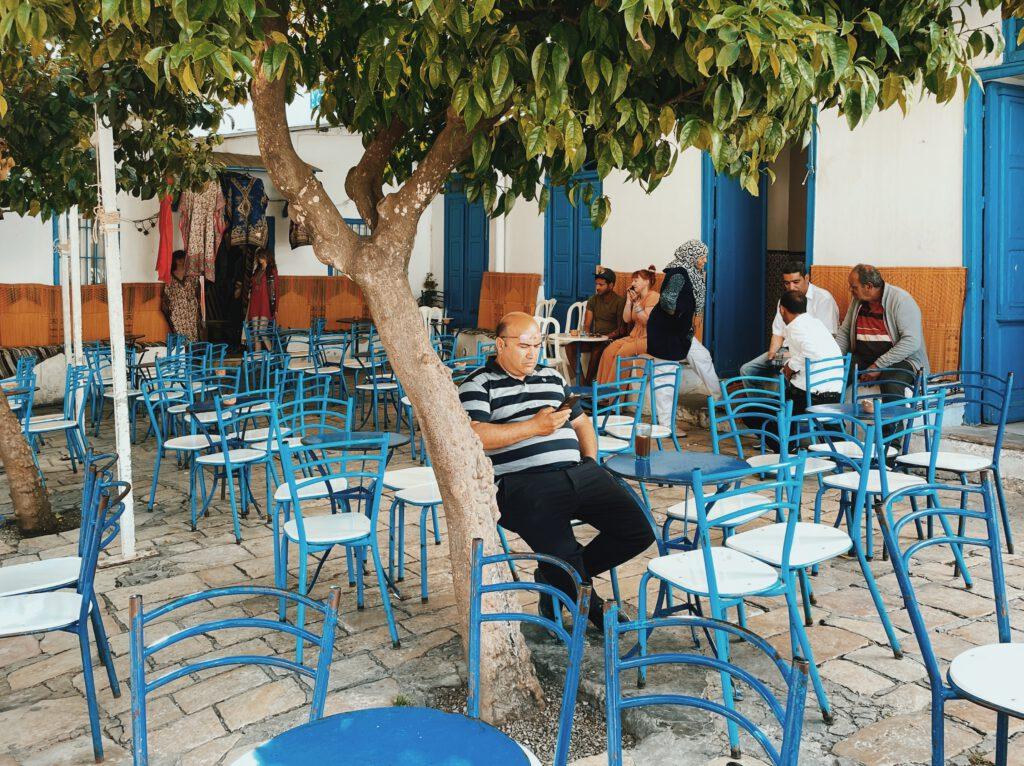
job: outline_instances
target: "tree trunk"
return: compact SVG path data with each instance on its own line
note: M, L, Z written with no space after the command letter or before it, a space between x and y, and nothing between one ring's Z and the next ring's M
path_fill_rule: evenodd
M499 551L496 529L497 515L493 469L461 406L451 375L431 346L409 284L405 266L414 242L407 242L407 252L383 252L373 244L362 244L350 274L361 288L393 368L414 406L443 498L454 592L465 638L468 626L470 553L473 538L482 538L486 553ZM481 643L481 712L488 721L501 722L543 702L528 648L516 624L492 623L484 625ZM487 600L487 610L516 611L520 608L513 594ZM485 582L508 580L507 567L491 567L485 573Z
M498 551L493 469L462 408L450 374L431 347L409 285L408 267L419 217L440 188L458 158L470 150L462 119L454 116L434 144L433 155L418 166L418 177L405 181L413 199L381 199L379 192L359 203L360 210L385 209L371 238L360 237L347 225L327 192L295 151L287 123L284 81L266 79L259 61L251 92L260 152L273 183L288 202L293 219L311 230L316 258L350 276L361 287L389 359L418 414L444 502L455 599L460 615L464 642L468 632L470 551L473 538L482 538L486 552ZM481 644L481 715L490 722L501 722L544 702L524 637L516 623L491 623L484 626ZM389 128L378 135L360 163L360 170L373 171L379 188L387 155L384 149L395 133ZM519 611L514 594L496 594L487 605L500 611ZM486 581L508 579L507 567L490 567ZM282 29L280 18L267 21L268 28ZM353 177L353 192L360 186Z
M57 523L33 460L31 450L23 435L21 424L10 408L6 395L0 390L0 460L5 470L16 519L21 533L33 535L56 531Z

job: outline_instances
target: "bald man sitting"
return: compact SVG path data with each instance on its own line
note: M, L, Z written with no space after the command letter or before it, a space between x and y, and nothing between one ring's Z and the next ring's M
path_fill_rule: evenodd
M638 555L655 540L645 515L626 491L596 462L597 440L591 421L577 402L571 409L557 410L569 393L563 377L551 367L537 367L542 338L533 317L517 312L504 316L497 327L496 356L470 375L459 388L460 399L491 462L498 482L497 498L501 526L518 534L536 552L553 555L574 566L585 583ZM538 576L575 598L575 589L570 578L559 568L541 564ZM572 520L581 520L600 532L586 547L580 545L573 533ZM603 628L603 601L595 593L590 605L590 620L596 627ZM542 598L541 609L550 614L551 602Z

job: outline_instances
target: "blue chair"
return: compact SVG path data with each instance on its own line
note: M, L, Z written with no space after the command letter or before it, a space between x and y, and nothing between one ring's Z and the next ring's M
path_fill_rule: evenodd
M29 420L28 429L34 448L38 450L38 443L45 434L64 433L73 472L77 472L77 463L84 462L88 445L85 423L85 408L90 395L91 386L90 371L85 367L68 364L62 413L58 415L50 415L34 416Z
M96 565L100 550L119 531L118 522L124 507L121 501L131 488L123 482L104 482L102 487L91 490L90 509L83 512L89 517L80 546L83 553L74 592L60 589L11 595L0 598L0 638L59 631L73 633L78 637L83 667L83 677L95 760L100 763L103 757L102 736L99 719L88 625L92 619L99 656L106 669L113 697L120 697L120 688L100 615L96 615L94 581Z
M622 766L622 737L621 718L623 711L652 706L675 705L710 712L725 718L730 726L743 728L759 744L771 764L778 766L798 766L809 663L797 656L791 665L785 662L774 648L762 638L739 626L719 620L700 617L643 618L627 623L618 623L618 603L612 602L605 606L605 672L608 755L609 766ZM623 672L661 666L692 666L698 671L717 670L725 677L744 681L765 704L783 732L780 747L774 746L767 733L746 715L716 701L677 693L638 694L625 696L620 678ZM667 632L667 628L681 628L691 631L701 630L714 632L720 657L692 653L662 652L637 657L621 656L620 637L632 631L642 635L656 631ZM747 670L726 660L730 637L762 654L779 671L786 694L780 698L762 681ZM741 758L740 748L734 743L730 757Z
M256 507L252 492L252 467L262 464L267 471L273 455L266 442L246 443L246 432L264 429L263 433L277 433L276 390L247 393L243 395L218 396L214 398L214 411L195 414L194 419L201 424L211 416L216 428L215 435L203 429L209 445L192 462L190 477L191 528L195 532L199 513L206 515L220 481L225 481L228 491L236 543L241 543L238 502L235 487L236 480L241 494L242 515L247 515L250 503ZM198 508L197 484L205 488L204 472L206 468L214 470L214 481L208 494L204 492L202 509Z
M392 370L385 351L381 347L370 354L363 372L363 382L355 384L354 388L361 409L364 413L361 425L365 425L372 417L374 430L380 431L379 413L383 410L384 422L384 429L387 430L389 422L389 409L394 410L396 421L401 421L401 415L397 380Z
M593 383L590 389L590 404L592 425L597 436L598 462L602 461L606 456L633 451L635 442L636 428L642 417L645 398L648 386L648 378L645 374L639 377L629 378L604 384Z
M288 591L258 586L238 586L203 591L185 596L146 612L140 595L133 595L129 601L133 759L134 766L145 766L149 763L147 736L147 696L173 681L195 673L227 666L259 665L295 673L313 680L309 720L316 721L323 715L333 653L340 593L333 588L325 604ZM295 661L277 655L225 655L180 666L152 679L147 679L147 666L151 658L189 638L204 636L227 630L257 630L294 636L300 649L306 642L318 648L316 665L304 665L300 652ZM145 636L145 626L201 601L232 600L247 596L267 596L298 604L324 616L320 635L284 622L255 617L224 618L193 625L147 643Z
M440 545L441 541L438 516L438 508L444 503L437 481L428 481L396 490L389 511L389 545L388 574L389 578L395 579L395 560L397 543L397 581L404 581L405 555L405 510L409 506L419 509L421 602L427 603L429 598L427 541L427 520L430 515L432 522L435 545Z
M1024 661L1024 644L1012 642L997 516L994 508L991 480L984 480L980 486L929 484L899 490L886 498L884 505L877 508L879 524L929 677L932 699L932 765L941 766L947 763L944 752L944 706L949 700L962 699L971 701L996 712L996 766L1006 766L1008 753L1008 716L1024 717L1019 685L1006 684L1006 673L1016 678ZM995 609L997 642L969 649L953 658L944 677L932 644L929 630L916 596L910 572L913 557L928 547L948 544L955 550L971 545L987 549L990 560ZM894 521L892 506L908 499L933 497L940 491L956 492L981 501L981 510L937 505L913 512ZM901 542L901 534L909 523L919 524L933 518L939 518L945 531L943 535L916 541L905 547ZM961 531L968 521L974 522L973 534L950 533L954 519Z
M159 380L141 382L142 399L147 409L150 420L150 429L154 432L157 446L149 498L147 502L147 509L152 512L155 500L161 465L165 451L174 452L179 461L183 458L187 459L190 465L195 456L209 446L209 440L205 434L197 433L194 423L187 433L178 433L185 430L176 420L176 413L181 412L192 403L191 392L176 385L161 386Z
M467 714L474 718L480 718L480 694L481 634L483 622L514 622L529 623L544 628L564 643L568 651L568 661L558 721L558 732L552 766L564 766L568 760L571 732L582 663L591 589L589 585L584 585L578 573L564 561L548 555L523 553L484 555L482 539L476 538L472 542L470 597L470 629L468 641L468 687ZM513 567L517 561L549 564L560 568L572 578L577 593L575 602L562 591L545 583L525 581L503 582L491 575L485 584L484 569L490 567ZM558 606L555 619L524 612L485 612L483 606L484 597L492 593L536 593L541 598L552 598ZM571 632L563 624L561 614L563 606L573 618ZM540 763L528 749L520 745L532 763ZM518 602L513 598L505 602L512 609Z
M976 408L986 421L996 423L996 430L991 457L942 450L941 445L934 457L934 471L955 475L962 484L968 484L969 475L979 474L983 481L993 479L1007 551L1012 554L1014 546L1000 467L1001 450L1010 406L1014 377L1012 372L1005 378L984 372L956 370L932 374L924 382L924 392L931 393L941 391L945 393L945 404ZM921 468L931 465L932 455L930 450L900 455L896 461L900 466Z
M800 613L801 601L797 591L800 567L795 564L792 557L800 510L805 453L768 466L705 476L699 471L694 472L693 489L698 519L694 549L653 558L640 581L638 610L642 619L647 616L647 583L653 577L659 581L658 599L652 616L659 617L681 609L691 609L689 604L663 609L662 604L669 585L691 596L708 599L711 618L725 620L726 610L736 607L742 616L743 601L748 598L784 597L788 611L791 643L795 654L808 660L810 675L824 720L829 724L834 718L814 661L813 651ZM725 535L738 518L747 518L759 512L773 513L784 526L780 528L782 541L774 564L727 546L711 546L711 532L717 529ZM754 495L759 504L732 511L713 513L718 502ZM730 677L724 673L722 683L726 707L733 708L733 694ZM646 654L647 636L642 630L639 634L640 655ZM735 747L738 733L734 723L729 722L730 741ZM640 684L645 683L645 667L640 667ZM705 495L705 487L713 490Z
M393 645L400 645L378 542L377 525L388 449L386 437L341 436L313 447L293 446L287 438L281 441L279 453L288 493L288 499L276 501L272 514L275 560L275 584L283 588L287 582L289 550L294 544L298 549L298 593L307 594L313 586L330 551L337 546L343 546L348 554L354 553L355 565L350 555L350 577L354 569L357 588L357 606L362 608L364 600L363 565L367 551L371 554ZM329 501L329 513L310 514L302 504L320 503ZM308 575L309 557L323 553L312 577ZM299 603L297 625L304 625L304 607ZM281 618L286 605L281 603Z
M812 393L824 385L837 382L840 386L840 401L843 400L850 375L851 364L852 364L850 353L841 356L825 358L818 360L806 359L804 372L806 386L805 393L805 407L813 407Z

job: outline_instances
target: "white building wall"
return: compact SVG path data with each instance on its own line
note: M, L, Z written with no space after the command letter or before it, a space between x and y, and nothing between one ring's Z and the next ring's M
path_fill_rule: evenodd
M958 266L962 261L963 137L964 106L961 96L947 105L937 105L932 98L915 103L905 119L898 107L872 115L866 123L850 131L844 118L832 111L819 114L818 163L815 194L814 263L819 264L849 265L864 262L885 266Z
M53 284L53 259L52 224L35 217L23 217L7 212L0 222L0 283L30 283Z

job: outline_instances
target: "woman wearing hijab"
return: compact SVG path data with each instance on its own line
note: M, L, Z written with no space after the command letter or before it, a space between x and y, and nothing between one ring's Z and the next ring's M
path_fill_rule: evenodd
M705 269L708 257L708 247L699 239L691 239L677 249L672 260L665 268L665 279L662 286L662 299L652 312L648 328L648 353L656 358L674 361L687 360L711 396L719 396L719 379L709 352L694 336L693 326L694 318L703 316L706 296L706 280Z

